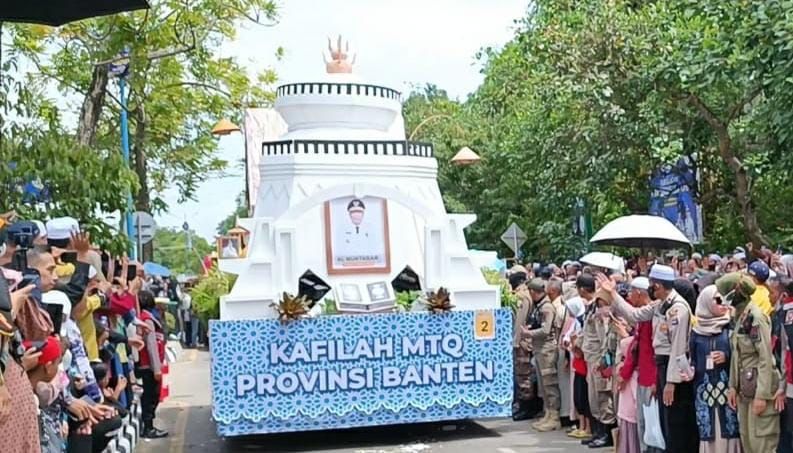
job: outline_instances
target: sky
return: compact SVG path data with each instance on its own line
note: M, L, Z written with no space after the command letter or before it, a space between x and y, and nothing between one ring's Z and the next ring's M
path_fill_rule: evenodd
M522 17L527 6L526 0L287 0L278 2L280 19L274 27L264 27L247 25L240 29L237 40L225 46L221 51L223 55L236 57L253 74L266 68L273 68L279 76L279 83L306 81L325 72L321 52L327 49L327 38L342 35L350 44L350 52L357 55L354 71L370 82L392 87L407 95L412 87L433 83L444 89L453 97L463 99L481 83L480 65L475 60L475 53L483 47L500 47L512 38L515 28L514 21ZM214 237L217 224L233 211L235 196L244 189L244 171L235 168L231 177L210 179L203 182L196 194L198 202L178 203L178 197L175 191L165 193L171 209L156 220L160 226L181 227L185 221L200 235L210 240ZM241 133L220 138L219 151L221 157L231 162L237 162L244 157L244 141ZM275 55L278 47L284 47L285 55L279 61Z

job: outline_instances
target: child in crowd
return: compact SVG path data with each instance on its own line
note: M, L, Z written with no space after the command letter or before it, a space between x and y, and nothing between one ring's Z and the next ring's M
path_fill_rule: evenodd
M590 415L586 377L587 373L587 365L583 357L583 352L575 346L575 338L582 333L582 320L585 310L584 301L579 297L574 297L565 302L567 318L563 327L562 344L565 349L569 350L572 359L571 363L573 370L573 402L575 410L578 415L579 426L567 434L571 437L581 439L588 439L592 437L590 421Z

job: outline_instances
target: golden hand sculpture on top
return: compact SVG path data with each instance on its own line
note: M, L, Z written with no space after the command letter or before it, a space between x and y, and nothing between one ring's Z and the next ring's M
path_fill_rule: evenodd
M330 37L328 40L328 49L331 57L331 61L328 61L323 52L323 59L326 64L326 73L352 73L352 66L355 62L356 56L353 55L352 60L348 62L347 60L349 49L349 42L346 42L344 50L342 50L342 38L340 34L337 41L337 47L335 50L332 46Z

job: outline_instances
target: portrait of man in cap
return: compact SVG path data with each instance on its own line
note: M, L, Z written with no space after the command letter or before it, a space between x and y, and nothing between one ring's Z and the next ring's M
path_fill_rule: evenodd
M387 209L385 200L373 197L345 197L326 202L325 223L328 269L329 273L360 272L384 272L390 267L389 256Z

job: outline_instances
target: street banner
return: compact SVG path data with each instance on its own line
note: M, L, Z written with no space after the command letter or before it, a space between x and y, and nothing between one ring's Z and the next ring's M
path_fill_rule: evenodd
M689 240L693 244L700 244L703 240L703 228L702 209L700 204L696 202L695 197L697 190L697 177L694 163L691 159L683 157L674 165L665 165L656 171L651 180L651 200L649 214L664 217L676 226Z
M248 193L248 200L252 213L255 206L259 184L259 165L261 158L263 142L278 140L281 135L286 133L289 128L275 109L267 108L249 108L245 110L243 127L245 138Z
M506 416L510 415L513 390L512 367L512 312L506 309L479 311L461 311L442 314L410 313L352 315L329 315L283 323L277 320L210 321L212 364L213 413L219 436L302 431Z

